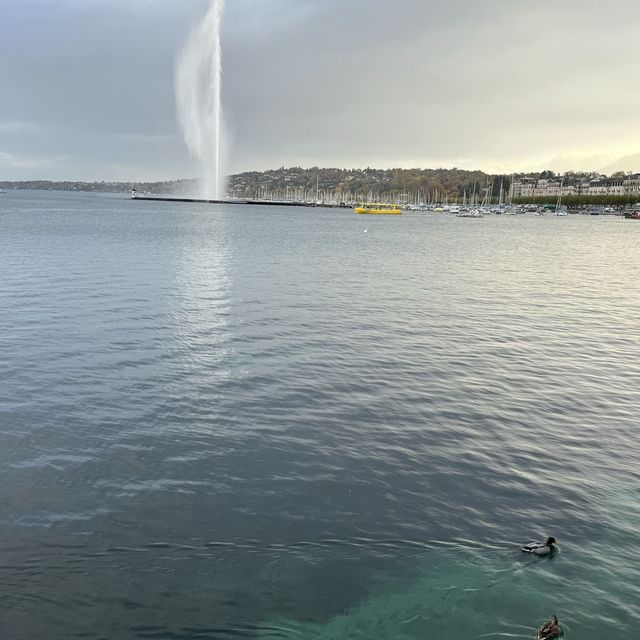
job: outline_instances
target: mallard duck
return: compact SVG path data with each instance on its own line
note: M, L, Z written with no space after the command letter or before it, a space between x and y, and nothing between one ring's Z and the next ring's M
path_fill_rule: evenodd
M563 633L556 615L552 615L550 619L540 626L537 631L536 638L538 640L553 640L560 637Z
M557 546L555 538L549 537L544 543L540 542L536 542L530 543L522 547L523 552L531 553L537 555L546 555L551 553L557 550Z

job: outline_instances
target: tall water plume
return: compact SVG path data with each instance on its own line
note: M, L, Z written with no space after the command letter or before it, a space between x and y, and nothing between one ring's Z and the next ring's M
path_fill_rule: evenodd
M202 22L193 29L178 59L176 70L176 97L179 120L188 149L200 162L201 169L200 194L202 198L217 199L224 195L224 174L222 170L222 134L223 128L221 98L221 55L220 30L225 0L211 0L210 7Z

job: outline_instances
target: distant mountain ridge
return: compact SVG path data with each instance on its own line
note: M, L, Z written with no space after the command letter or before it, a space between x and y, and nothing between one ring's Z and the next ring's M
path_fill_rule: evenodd
M600 169L600 172L607 175L618 172L640 172L640 153L625 156L613 163Z

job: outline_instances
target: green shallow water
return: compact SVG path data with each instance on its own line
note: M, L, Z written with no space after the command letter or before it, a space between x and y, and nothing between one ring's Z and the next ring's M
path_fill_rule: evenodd
M416 560L415 577L406 580L406 584L378 584L362 603L327 620L302 622L291 619L275 618L265 622L258 636L265 639L290 638L338 640L348 638L377 638L381 640L428 638L532 638L537 627L553 613L558 615L567 637L595 638L624 637L625 630L635 626L639 612L638 606L627 604L631 596L640 596L636 578L640 564L622 567L598 560L607 554L606 545L589 545L581 549L568 549L552 558L522 559L503 549L472 550L468 549L431 550Z

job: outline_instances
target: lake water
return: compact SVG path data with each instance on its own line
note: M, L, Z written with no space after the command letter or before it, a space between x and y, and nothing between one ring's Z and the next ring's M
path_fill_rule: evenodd
M415 212L395 217L359 217L346 210L247 207L129 201L125 196L13 191L0 197L0 635L8 640L119 639L199 640L232 638L342 640L531 638L536 626L556 612L568 638L636 640L640 623L640 223L613 217L494 216L478 220ZM554 535L562 550L552 558L532 558L518 551L520 544Z

